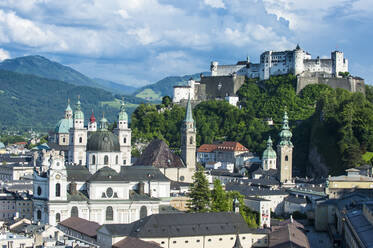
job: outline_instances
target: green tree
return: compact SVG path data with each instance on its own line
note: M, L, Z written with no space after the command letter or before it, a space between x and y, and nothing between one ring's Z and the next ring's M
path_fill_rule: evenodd
M204 169L200 165L197 169L197 170L193 176L193 182L191 186L190 193L189 195L190 199L188 203L189 212L208 212L209 210L210 200L211 194L209 188L209 184L204 174Z
M211 193L211 207L210 207L212 212L228 212L230 209L230 202L225 191L223 189L220 180L214 180L214 188Z
M167 96L164 96L162 99L162 104L166 107L168 107L172 105L172 101L171 97Z

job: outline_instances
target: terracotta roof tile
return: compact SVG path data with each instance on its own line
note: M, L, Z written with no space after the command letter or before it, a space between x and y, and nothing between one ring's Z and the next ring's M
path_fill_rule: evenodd
M98 223L77 217L71 217L59 223L59 225L69 228L78 232L86 235L90 237L95 237L97 234L97 230L100 226Z
M217 150L218 145L214 144L205 144L201 145L198 149L197 152L203 152L208 153L213 152L216 148Z
M247 148L238 142L224 141L226 142L222 142L224 143L218 145L217 150L221 150L223 151L227 150L234 151L250 151Z

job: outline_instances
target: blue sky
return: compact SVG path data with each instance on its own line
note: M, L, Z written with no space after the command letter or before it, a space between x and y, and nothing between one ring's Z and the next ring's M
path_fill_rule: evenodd
M349 60L349 67L352 74L365 78L367 83L373 83L373 62L372 58L373 28L373 0L198 0L25 0L0 0L0 60L27 55L38 54L72 67L91 77L99 77L130 85L139 86L154 82L166 76L191 74L209 70L210 61L216 60L220 63L234 63L249 56L252 62L258 62L259 56L265 50L293 49L298 43L313 56L330 57L330 51L337 49L343 51Z

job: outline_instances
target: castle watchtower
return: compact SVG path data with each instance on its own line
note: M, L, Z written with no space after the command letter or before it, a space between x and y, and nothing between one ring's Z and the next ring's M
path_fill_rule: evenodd
M348 60L344 58L344 56L343 52L338 51L334 51L331 53L332 65L332 72L333 76L338 77L342 77L338 74L341 72L348 72Z
M293 57L294 65L294 75L298 75L302 73L304 70L304 51L300 48L299 43L296 48L293 52L294 59Z

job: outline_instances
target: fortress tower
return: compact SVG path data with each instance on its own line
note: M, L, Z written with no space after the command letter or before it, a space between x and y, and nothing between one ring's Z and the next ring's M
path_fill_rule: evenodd
M189 97L187 105L186 114L186 116L183 124L181 130L181 156L187 168L191 169L195 169L196 165L196 129L194 121L192 114L192 109L191 104L190 97Z
M348 60L344 58L344 56L343 52L338 51L334 51L331 53L332 65L332 74L336 77L341 77L339 74L339 72L348 72Z
M291 141L292 134L289 127L288 122L288 116L286 110L285 111L283 119L283 123L282 130L279 135L280 137L280 142L277 147L278 160L277 163L279 166L279 178L281 183L291 183L292 181L292 157L293 145Z
M299 43L293 53L294 59L293 57L294 65L293 67L294 71L294 75L296 75L301 74L304 70L304 58L305 60L304 54L305 52L300 48Z

